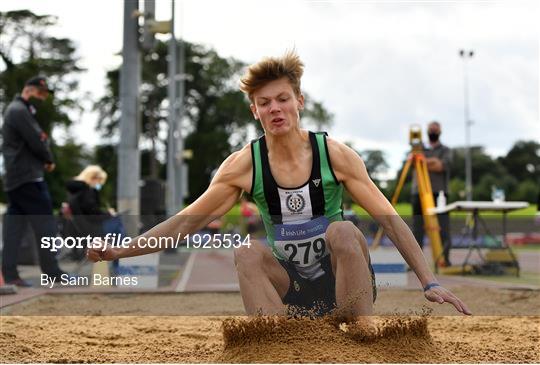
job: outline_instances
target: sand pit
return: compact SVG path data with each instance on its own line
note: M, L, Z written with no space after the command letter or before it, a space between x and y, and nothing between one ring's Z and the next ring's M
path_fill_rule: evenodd
M456 290L463 299L470 302L472 311L482 314L481 301L472 300L484 295L484 309L491 309L491 315L480 315L471 317L440 315L441 307L429 304L434 308L432 315L408 316L386 316L397 311L402 313L421 312L423 303L417 292L399 290L381 291L375 321L376 332L368 335L362 330L351 325L338 325L330 319L301 319L249 318L238 316L242 311L239 294L141 295L119 296L91 295L49 296L2 311L0 336L0 362L13 363L26 362L191 362L195 363L214 362L254 362L289 363L338 362L342 363L383 362L393 363L410 362L475 363L481 362L540 363L540 317L538 313L539 293L498 290L472 291L464 288ZM112 314L102 309L112 304L118 313ZM221 307L222 315L211 315ZM205 314L193 315L203 310ZM70 316L64 312L70 308Z
M425 355L437 351L428 330L426 317L401 317L379 317L371 319L375 322L373 328L356 328L355 324L339 325L332 320L318 319L314 320L306 319L265 318L226 320L223 325L224 349L218 360L224 362L241 362L245 363L260 362L305 362L310 363L323 362L327 363L338 362L416 362L420 359L428 359Z

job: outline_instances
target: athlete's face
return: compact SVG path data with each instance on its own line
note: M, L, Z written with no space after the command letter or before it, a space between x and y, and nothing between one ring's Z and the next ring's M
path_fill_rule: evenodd
M253 103L250 107L255 119L260 121L265 132L274 135L282 135L287 133L293 128L297 128L299 121L299 111L303 109L304 105L304 95L296 96L288 79L286 77L270 82L253 93Z

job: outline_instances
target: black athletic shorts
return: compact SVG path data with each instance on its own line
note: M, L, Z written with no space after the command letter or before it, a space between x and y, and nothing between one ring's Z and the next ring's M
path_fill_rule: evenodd
M323 316L336 308L335 278L333 274L330 255L328 255L319 261L324 274L313 281L306 279L299 275L292 263L282 260L278 260L282 267L286 270L290 280L290 286L283 300L284 304L292 306L289 311L294 315ZM377 292L373 268L370 261L369 266L372 280L373 300L375 302Z

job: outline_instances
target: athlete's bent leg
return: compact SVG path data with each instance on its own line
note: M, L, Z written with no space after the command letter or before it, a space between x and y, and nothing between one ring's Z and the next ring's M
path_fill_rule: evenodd
M282 301L288 290L290 284L288 275L285 270L274 257L270 249L266 246L256 241L252 241L250 247L243 246L234 250L234 254L235 264L237 269L241 294L245 309L248 315L261 314L269 315L274 314L286 314L286 308Z
M340 313L346 316L356 317L359 316L367 316L373 314L373 302L372 279L371 273L369 267L369 252L365 238L358 228L348 221L334 222L329 225L326 234L327 246L330 252L332 265L336 281L336 303Z

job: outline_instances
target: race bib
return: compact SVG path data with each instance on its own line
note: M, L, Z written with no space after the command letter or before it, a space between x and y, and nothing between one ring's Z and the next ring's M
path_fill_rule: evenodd
M322 258L328 254L326 246L325 235L329 222L327 218L323 216L301 224L280 224L275 226L275 238L274 240L275 248L279 255L300 268L310 267L317 263Z

